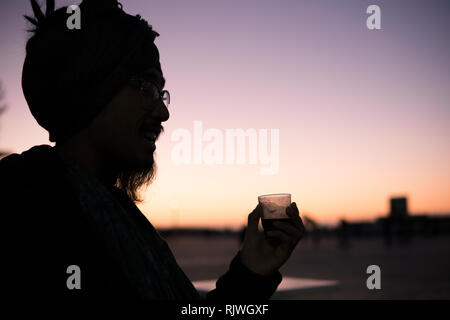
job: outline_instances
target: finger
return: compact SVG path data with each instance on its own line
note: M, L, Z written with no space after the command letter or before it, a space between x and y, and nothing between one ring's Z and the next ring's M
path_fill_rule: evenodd
M292 209L294 210L294 214L298 216L299 216L299 211L297 206L295 202L294 201L291 205Z
M282 231L280 230L270 230L272 231L268 231L266 234L269 240L273 242L282 244L290 246L290 247L295 246L296 242L288 235Z
M282 231L288 235L294 240L298 242L301 238L303 234L302 230L298 229L296 226L294 226L292 222L287 222L277 221L273 224L276 229L278 229Z
M299 230L303 232L305 231L305 228L302 219L301 220L298 210L294 202L291 206L286 208L286 213L291 219L295 227Z
M254 210L248 215L248 231L251 232L258 232L258 227L259 221L261 214L261 206L259 203Z
M286 213L290 215L297 216L299 216L299 211L297 207L295 202L291 203L287 208L286 206Z

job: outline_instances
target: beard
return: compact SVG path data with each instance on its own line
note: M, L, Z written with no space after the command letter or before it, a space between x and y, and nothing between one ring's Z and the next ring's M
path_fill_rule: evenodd
M118 173L116 182L115 186L124 191L133 202L138 203L142 202L143 200L140 195L140 189L147 186L152 183L156 175L157 167L156 163L153 158L153 162L149 165L127 169L123 169Z

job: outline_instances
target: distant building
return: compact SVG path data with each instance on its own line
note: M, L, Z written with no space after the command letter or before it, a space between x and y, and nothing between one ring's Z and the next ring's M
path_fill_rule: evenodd
M405 218L408 216L407 199L406 197L398 197L394 198L390 198L390 217L396 219L401 218Z

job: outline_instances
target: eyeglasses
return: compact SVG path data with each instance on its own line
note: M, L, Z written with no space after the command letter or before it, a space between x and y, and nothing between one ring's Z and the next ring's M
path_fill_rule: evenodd
M136 84L139 89L143 95L145 99L150 99L152 103L158 101L158 100L162 102L168 108L170 101L170 93L166 90L160 91L158 87L151 81L146 80L142 78L136 77L132 77L130 80L131 83Z

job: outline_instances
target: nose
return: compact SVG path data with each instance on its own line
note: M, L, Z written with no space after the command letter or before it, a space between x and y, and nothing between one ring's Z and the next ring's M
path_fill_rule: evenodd
M157 104L156 108L154 109L151 116L159 119L159 121L164 122L168 120L170 116L169 110L168 109L165 104L161 101L160 100Z

